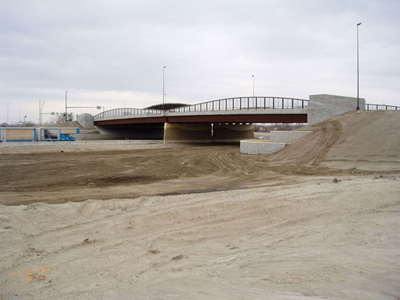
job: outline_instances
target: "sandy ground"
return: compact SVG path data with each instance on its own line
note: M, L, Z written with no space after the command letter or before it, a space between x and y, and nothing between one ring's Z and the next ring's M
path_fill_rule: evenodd
M238 146L139 145L121 146L18 147L0 147L0 299L396 299L400 299L400 196L400 116L398 112L353 112L311 127L313 133L273 155L241 155Z

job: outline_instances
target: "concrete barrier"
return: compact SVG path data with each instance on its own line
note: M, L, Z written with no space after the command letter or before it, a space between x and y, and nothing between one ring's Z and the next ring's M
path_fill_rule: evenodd
M286 143L276 143L267 141L257 140L243 140L241 141L240 142L240 152L246 154L271 154L280 150L286 146Z
M313 132L311 131L271 131L270 134L270 141L272 142L285 143L290 143L299 139Z
M240 152L247 154L271 154L276 152L284 148L288 144L301 138L313 132L311 131L270 131L270 141L251 139L253 140L244 140L240 141Z

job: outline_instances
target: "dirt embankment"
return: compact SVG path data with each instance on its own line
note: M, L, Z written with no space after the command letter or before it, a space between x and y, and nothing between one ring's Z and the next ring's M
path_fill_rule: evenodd
M400 113L396 111L359 111L344 114L315 125L304 128L301 130L312 130L313 133L288 146L277 153L270 156L269 160L275 164L290 164L295 165L328 167L334 169L349 169L354 168L362 170L367 170L396 171L400 170L400 140L399 136L400 128Z

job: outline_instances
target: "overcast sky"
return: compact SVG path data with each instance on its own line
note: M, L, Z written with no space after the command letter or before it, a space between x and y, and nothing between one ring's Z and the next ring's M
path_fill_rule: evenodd
M45 101L43 113L64 112L64 92L68 90L68 106L103 106L105 110L123 107L142 108L162 102L163 65L165 67L165 90L167 102L195 103L229 97L249 96L253 94L253 74L255 79L255 94L261 96L276 96L306 99L313 94L330 94L357 97L357 23L363 22L359 29L360 55L360 95L369 103L400 105L400 1L396 0L189 0L76 0L63 1L53 0L0 0L0 122L7 121L7 102L10 122L17 122L27 115L27 120L38 122L39 100ZM87 112L95 114L101 111L90 109L69 109L75 113ZM44 115L45 122L52 116Z

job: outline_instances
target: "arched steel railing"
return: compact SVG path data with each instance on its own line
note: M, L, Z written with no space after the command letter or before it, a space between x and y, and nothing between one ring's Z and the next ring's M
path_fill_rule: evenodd
M165 111L168 113L201 112L214 112L221 111L244 110L256 110L279 109L305 109L308 105L308 100L292 98L274 97L237 97L233 98L227 98L209 101L201 103L179 107ZM161 115L165 112L163 110L149 109L121 108L117 108L100 113L94 116L95 120L114 118L125 118L131 116L140 116Z
M94 120L108 119L113 118L122 118L132 116L145 116L156 115L160 115L164 112L161 110L147 109L125 108L116 108L118 109L113 109L105 111L94 116Z

